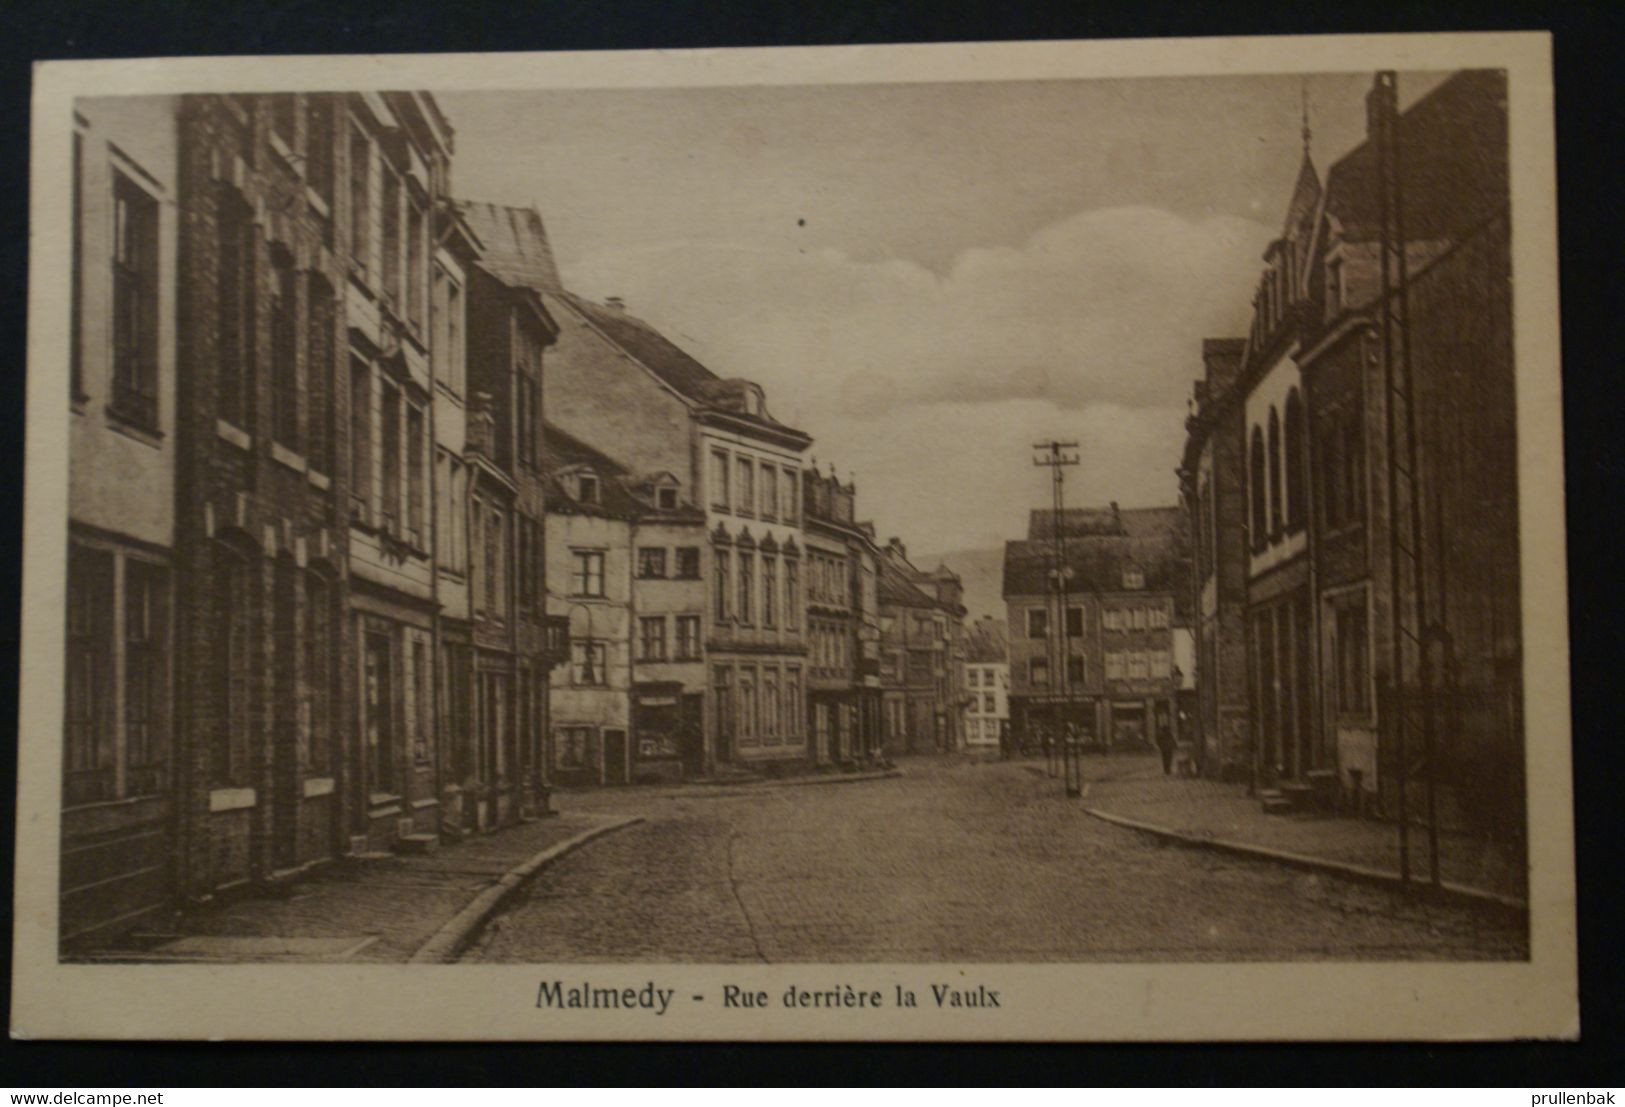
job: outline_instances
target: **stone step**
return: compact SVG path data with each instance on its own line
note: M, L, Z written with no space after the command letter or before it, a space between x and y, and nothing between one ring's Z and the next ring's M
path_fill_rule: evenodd
M415 833L402 836L395 844L395 851L400 854L421 855L434 852L439 848L440 838L438 834L428 833Z

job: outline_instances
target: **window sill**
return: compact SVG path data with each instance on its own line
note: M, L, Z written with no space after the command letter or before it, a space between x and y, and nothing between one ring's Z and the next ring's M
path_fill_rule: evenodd
M209 811L214 813L252 808L257 805L257 794L254 788L240 787L219 787L211 790L209 794Z
M253 439L251 435L227 420L216 419L216 437L244 451L251 451L253 447Z
M335 791L335 779L331 777L314 777L303 780L302 793L305 798L313 798L331 794Z
M328 491L331 487L331 480L328 476L313 468L307 468L306 475L309 484L322 491Z
M279 442L273 441L271 445L271 455L274 461L300 474L306 473L308 466L302 455Z

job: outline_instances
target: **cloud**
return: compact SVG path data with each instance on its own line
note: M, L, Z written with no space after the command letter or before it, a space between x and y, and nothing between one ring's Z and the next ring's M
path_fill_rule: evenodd
M1152 207L1122 207L1080 213L1045 227L1018 247L974 248L963 252L944 276L906 259L857 261L836 250L801 250L782 240L766 245L673 242L594 255L566 268L566 279L588 296L617 295L724 376L747 376L762 383L780 418L880 420L917 406L1027 399L1072 412L1102 402L1136 408L1180 404L1199 365L1199 342L1205 336L1243 332L1249 297L1271 229L1259 223L1223 215L1195 221Z

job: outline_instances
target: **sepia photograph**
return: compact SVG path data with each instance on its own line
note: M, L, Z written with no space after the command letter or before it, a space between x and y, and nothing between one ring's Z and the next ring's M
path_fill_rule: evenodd
M44 1036L1158 1037L1571 1034L1576 1023L1549 59L1541 35L1124 44L441 57L46 64L36 82L19 859L15 1025ZM451 986L445 1013L402 998L394 1021L353 1016L400 995ZM1075 980L1090 1011L1040 1028L1051 994ZM141 1018L61 998L169 995ZM1285 998L1247 1019L1228 1011L1241 991ZM231 995L251 985L265 1009L247 1023Z

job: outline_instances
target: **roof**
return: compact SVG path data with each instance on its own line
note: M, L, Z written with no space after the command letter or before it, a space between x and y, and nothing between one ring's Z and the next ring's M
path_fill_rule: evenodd
M1140 540L1166 538L1174 528L1182 525L1182 514L1177 507L1121 508L1112 504L1105 507L1070 508L1062 511L1060 530L1063 537L1114 536ZM1056 533L1055 514L1052 510L1034 509L1030 512L1028 539L1048 541Z
M1065 525L1064 562L1069 571L1068 589L1077 592L1124 592L1124 571L1135 568L1144 574L1144 591L1173 593L1176 613L1184 611L1189 599L1189 546L1184 512L1178 506L1124 510L1116 514L1122 522L1115 527L1107 522L1114 514L1109 510L1079 509L1075 526ZM1047 523L1040 534L1006 543L1002 594L1006 597L1047 594L1056 550Z
M696 509L681 507L672 511L659 511L632 490L641 483L618 461L544 420L542 455L547 511L630 519L654 516L676 522L686 521L704 523L704 514ZM559 475L578 466L590 468L600 479L599 502L591 503L576 500Z
M1506 74L1498 70L1465 70L1455 74L1399 115L1398 136L1407 240L1452 239L1508 204ZM1343 239L1371 240L1380 234L1380 207L1375 146L1368 140L1335 163L1327 173L1325 211L1339 222Z
M879 574L877 584L878 595L881 603L907 607L938 608L938 601L913 583L901 567L897 565L889 558L882 557L879 561Z
M991 617L985 617L965 626L965 661L973 663L1005 663L1008 657L1005 624Z
M534 209L512 207L477 201L457 201L457 208L485 249L480 259L481 266L506 283L530 288L540 292L561 293L563 285L541 217Z
M740 420L784 433L805 437L805 433L778 422L761 409L759 414L750 413L745 404L745 393L760 390L752 382L720 377L646 322L622 308L598 303L577 294L561 290L560 296L610 340L678 393L700 406L725 413Z

